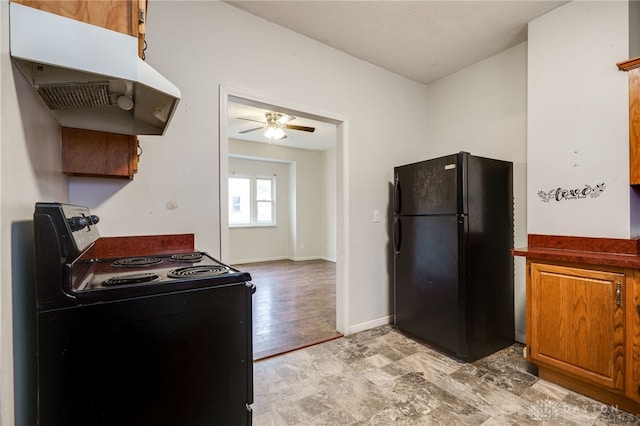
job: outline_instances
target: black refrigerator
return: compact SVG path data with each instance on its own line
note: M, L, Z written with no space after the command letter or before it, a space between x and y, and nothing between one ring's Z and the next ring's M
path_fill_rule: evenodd
M398 329L421 340L437 349L466 362L476 360L512 344L515 340L513 282L514 278L513 259L509 251L513 246L513 166L511 162L474 156L464 151L456 154L401 166L394 167L393 224L395 323Z

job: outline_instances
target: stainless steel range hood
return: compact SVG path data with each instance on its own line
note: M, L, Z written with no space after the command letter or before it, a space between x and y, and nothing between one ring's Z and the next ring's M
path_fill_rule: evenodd
M163 134L174 112L181 95L178 88L138 57L137 38L19 4L10 3L10 48L13 61L40 95L61 126L133 135L158 135Z

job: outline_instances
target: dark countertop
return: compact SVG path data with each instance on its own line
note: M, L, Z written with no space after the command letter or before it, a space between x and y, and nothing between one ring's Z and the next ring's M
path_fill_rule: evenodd
M534 234L528 234L528 247L511 249L511 253L515 256L521 256L533 259L612 266L634 268L640 268L640 239L622 239L544 235Z

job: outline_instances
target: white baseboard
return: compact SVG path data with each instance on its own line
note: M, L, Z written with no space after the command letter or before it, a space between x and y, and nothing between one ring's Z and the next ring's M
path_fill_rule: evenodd
M250 263L255 263L264 262L285 260L298 261L319 260L323 260L335 263L337 260L320 256L293 257L285 256L280 257L259 258L247 259L238 259L227 262L231 265L238 265Z
M336 260L331 258L320 256L307 256L303 257L290 257L289 260L296 261L300 261L319 260L323 260L331 262L336 263Z
M347 335L363 331L377 327L393 323L393 315L389 315L384 317L349 326L346 332Z
M287 259L294 261L303 261L316 260L323 259L319 256L301 256L297 257L290 257Z
M346 335L347 335L367 330L373 328L393 323L394 317L392 314L387 316L357 324L351 326L347 328ZM515 339L518 343L526 344L526 333L515 332Z
M287 260L290 258L285 256L284 256L279 257L258 258L248 259L240 259L232 260L228 262L231 265L237 265L249 263L267 262L270 261Z

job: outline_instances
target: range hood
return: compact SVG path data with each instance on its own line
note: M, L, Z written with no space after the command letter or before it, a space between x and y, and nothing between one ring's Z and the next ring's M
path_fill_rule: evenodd
M138 57L138 40L131 36L11 2L10 7L10 51L13 61L36 90L61 126L132 135L162 135L171 119L181 95L178 88Z

